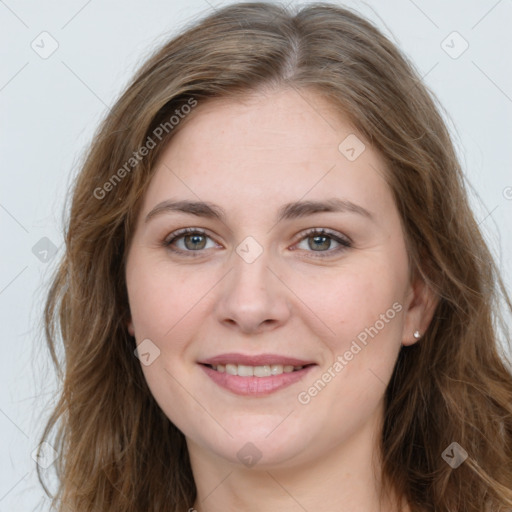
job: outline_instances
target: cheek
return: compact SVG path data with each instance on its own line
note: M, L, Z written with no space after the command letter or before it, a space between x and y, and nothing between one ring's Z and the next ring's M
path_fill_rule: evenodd
M310 278L303 275L294 279L294 290L312 312L317 324L322 327L317 333L336 351L342 350L361 333L363 339L365 330L377 324L377 328L384 333L399 332L401 322L396 320L401 318L399 305L403 294L403 280L392 264L386 261L380 262L373 260L345 268L341 267L334 272L317 273Z
M353 418L353 423L347 423L346 428L357 428L360 422L373 413L381 400L392 373L400 347L404 307L401 302L402 277L392 262L383 261L379 263L373 261L371 265L364 265L340 271L338 276L310 281L310 295L306 302L319 305L315 312L334 333L324 330L327 334L319 339L331 355L325 361L320 379L325 385L316 380L304 384L302 397L304 401L311 400L311 410L321 418L328 409L331 421L346 421L347 416Z
M352 269L343 271L336 279L332 279L329 287L327 281L315 284L315 304L322 304L318 314L334 332L320 339L330 353L330 360L326 360L322 380L332 382L327 385L316 405L320 410L315 409L319 415L324 404L330 404L329 408L336 418L346 417L349 412L355 417L362 418L371 413L381 399L392 373L400 347L404 307L401 303L401 280L394 265L385 261L379 264L374 261L370 266L362 265ZM320 300L316 297L322 289L329 289ZM307 383L315 387L316 383Z
M190 398L180 384L192 379L193 366L173 364L183 357L198 325L197 315L204 314L204 303L201 299L212 286L205 282L206 276L198 272L185 272L170 268L165 262L145 259L134 254L127 268L127 285L132 319L138 344L144 343L147 338L157 347L158 351L150 344L151 361L146 365L141 358L141 367L147 383L154 398L161 408L178 427L186 427L181 422L191 408L198 418L203 413Z
M173 268L160 261L145 262L135 256L127 270L127 283L131 314L135 329L138 338L152 337L163 342L172 331L179 330L185 324L188 317L213 285L214 279L206 272L199 270L192 272L188 269Z

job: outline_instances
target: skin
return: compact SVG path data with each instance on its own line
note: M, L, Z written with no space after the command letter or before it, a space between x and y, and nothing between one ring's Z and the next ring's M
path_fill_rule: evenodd
M241 101L215 99L198 105L160 157L144 199L128 255L126 275L131 314L128 329L138 344L148 338L161 352L150 365L141 365L151 391L164 413L185 434L199 498L190 506L201 512L278 510L283 511L316 510L320 502L324 511L392 511L389 499L379 499L380 481L378 441L382 426L384 394L401 346L415 343L414 330L425 331L432 316L436 301L421 281L410 282L406 247L398 213L384 175L384 164L379 154L319 96L311 91L293 89L254 94ZM313 361L318 365L301 381L265 397L241 397L216 385L204 372L197 361L227 352L250 354L275 353ZM397 302L402 308L307 405L298 401L298 394L308 390L365 329L371 326ZM375 220L350 212L324 212L276 223L274 219L282 204L299 200L323 200L333 197L348 200L369 210ZM226 222L179 212L167 212L144 221L146 216L158 203L170 199L214 202L226 211ZM309 228L325 228L352 239L353 247L336 252L340 245L333 239L325 244L303 234ZM180 238L172 246L188 253L176 254L162 244L176 230L189 227L206 230L208 238L192 241ZM349 134L356 134L367 147L355 161L349 161L337 148ZM254 238L264 252L250 264L235 251L248 235ZM262 457L251 468L243 464L236 453L250 441Z

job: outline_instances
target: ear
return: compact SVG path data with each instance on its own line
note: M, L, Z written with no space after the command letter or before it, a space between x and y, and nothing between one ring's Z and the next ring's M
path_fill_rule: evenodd
M132 319L131 321L131 317L127 322L127 328L129 333L133 338L135 335Z
M414 331L419 331L420 335L423 336L431 322L436 308L439 302L439 298L420 276L417 276L410 286L409 291L402 335L402 345L407 346L412 345L418 341L414 336Z

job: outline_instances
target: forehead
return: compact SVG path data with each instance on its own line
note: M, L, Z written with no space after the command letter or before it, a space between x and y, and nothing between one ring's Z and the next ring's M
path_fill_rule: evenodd
M269 93L252 94L240 99L219 98L200 103L186 121L186 125L170 143L170 154L184 158L183 152L190 148L194 148L194 153L185 155L188 162L209 157L242 165L253 155L257 155L259 160L267 158L270 163L277 157L285 157L294 162L307 161L313 158L331 159L338 156L338 145L346 136L355 131L348 122L335 113L333 106L319 95L307 90L288 89Z
M306 195L308 200L321 199L326 195L351 196L371 208L377 206L384 209L390 206L391 194L384 177L384 164L380 156L356 131L349 121L341 116L328 101L311 91L290 89L266 94L254 94L241 100L223 99L208 100L198 105L161 154L151 183L147 191L146 210L153 204L172 196L236 204L270 206L273 201L296 200ZM354 146L357 158L349 159L343 152L349 146Z

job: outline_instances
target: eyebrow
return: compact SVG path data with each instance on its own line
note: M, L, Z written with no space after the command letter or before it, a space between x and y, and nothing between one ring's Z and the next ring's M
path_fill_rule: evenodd
M347 200L343 200L338 198L331 198L320 201L299 201L286 204L279 209L275 222L306 217L313 214L325 212L354 213L365 217L370 220L375 221L374 215L361 206ZM207 218L216 219L224 223L226 219L225 211L219 206L209 202L184 200L175 201L171 200L166 200L156 205L147 215L145 219L145 224L151 219L162 214L172 212L179 212Z

